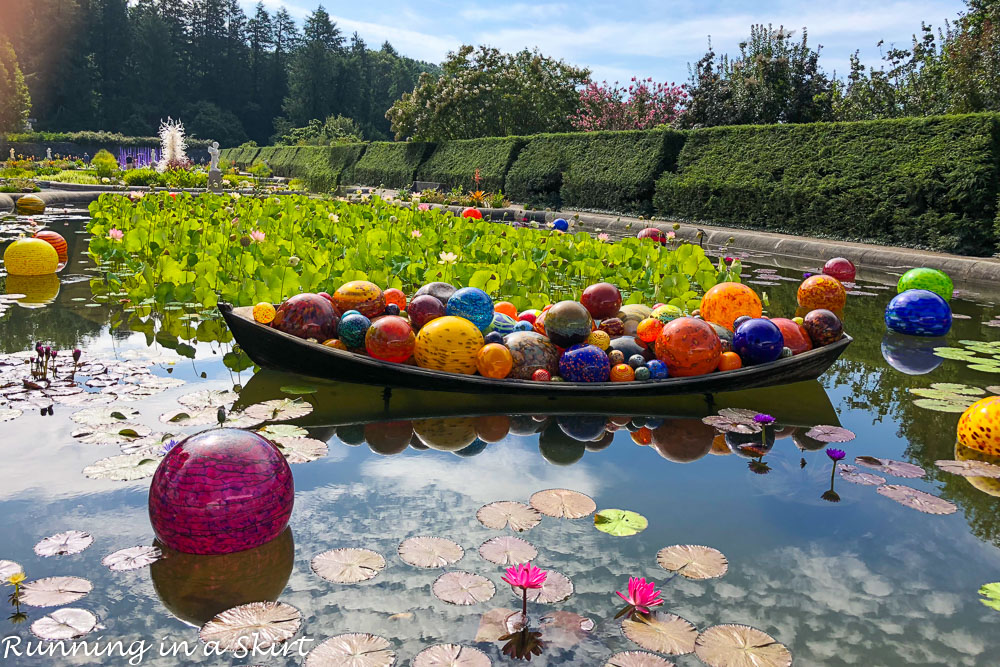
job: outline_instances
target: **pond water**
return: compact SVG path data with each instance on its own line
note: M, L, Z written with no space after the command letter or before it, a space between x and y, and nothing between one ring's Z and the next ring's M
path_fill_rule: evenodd
M52 576L80 576L93 582L93 591L70 606L91 610L104 626L86 639L150 643L142 664L177 664L177 659L158 655L161 645L188 641L191 662L231 664L234 658L202 655L196 627L235 603L276 598L301 610L306 649L343 632L369 632L388 638L402 665L431 643L475 644L498 664L508 661L484 614L499 607L513 611L520 602L500 579L502 570L476 553L483 541L513 532L492 530L477 522L477 509L496 500L522 501L541 489L569 488L592 496L599 509L620 508L641 513L650 523L640 534L620 538L595 530L593 520L544 519L521 536L538 550L534 564L566 574L576 587L571 598L551 605L529 604L529 615L542 628L544 648L533 665L600 665L615 652L636 649L613 619L630 575L651 578L664 587L664 608L703 629L721 623L744 623L763 630L788 647L799 665L994 665L1000 652L999 614L980 604L977 588L1000 577L1000 483L943 473L933 462L954 457L957 414L920 408L909 390L943 382L985 387L1000 384L1000 375L968 369L965 361L934 358L930 348L966 340L999 340L1000 330L985 324L1000 314L999 293L963 292L951 303L958 318L945 343L886 336L881 312L893 292L894 276L865 275L846 307L845 325L856 341L818 382L714 396L620 402L502 401L459 395L395 391L387 400L381 389L254 371L223 341L178 340L178 331L218 338L220 331L177 306L170 332L130 331L120 305L93 301L81 211L41 218L70 241L71 263L56 282L6 280L6 292L54 302L34 309L11 304L0 318L0 354L29 351L37 340L63 351L81 348L84 362L99 362L129 380L87 389L113 396L105 407L139 413L128 420L155 432L190 433L204 428L160 421L160 414L181 409L177 399L200 390L241 390L236 408L304 391L312 413L294 421L329 448L318 460L293 465L296 494L289 532L260 548L224 557L174 555L143 569L113 573L100 561L121 548L154 544L146 507L149 478L124 482L88 478L81 470L120 452L117 444L89 444L72 435L82 427L70 417L85 406L56 395L51 415L41 415L44 402L0 426L4 462L0 474L0 558L19 562L30 580ZM844 426L858 437L840 446L849 453L906 461L924 469L925 478L889 480L938 495L958 506L952 515L930 515L903 506L867 487L834 478L838 502L828 501L832 463L805 431L817 424ZM482 573L497 586L495 598L468 607L445 604L432 594L431 585L443 571L407 566L396 554L401 540L422 535L446 537L465 548L464 558L446 569ZM723 407L740 407L773 414L781 426L762 463L732 452L699 420ZM356 584L333 584L312 573L311 558L339 547L365 547L384 555L387 565L375 578ZM657 565L657 551L674 544L709 545L730 561L725 577L700 581L671 576ZM796 286L809 263L774 270L775 258L751 256L743 278L769 294L771 314L791 316ZM492 430L509 435L456 453L405 445L414 419L420 433L449 432L454 440ZM95 542L79 554L40 558L32 550L39 539L68 530L86 531ZM3 613L1 637L31 639L29 625L55 608L22 607ZM584 444L565 435L585 433L606 421L623 425L603 440ZM294 651L289 656L234 659L239 664L302 664ZM11 651L4 664L64 663L66 659L18 657ZM76 657L74 663L127 664L127 657ZM678 665L701 665L694 654L670 658ZM655 431L653 444L639 444L643 426Z

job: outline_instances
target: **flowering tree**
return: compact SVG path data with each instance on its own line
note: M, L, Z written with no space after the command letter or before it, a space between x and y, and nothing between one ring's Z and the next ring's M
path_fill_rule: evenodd
M683 87L665 83L655 83L652 78L641 80L633 77L627 88L616 83L609 86L606 81L599 84L590 81L579 93L579 107L576 113L570 116L570 121L575 129L585 131L647 129L662 124L671 124L683 113L687 95Z

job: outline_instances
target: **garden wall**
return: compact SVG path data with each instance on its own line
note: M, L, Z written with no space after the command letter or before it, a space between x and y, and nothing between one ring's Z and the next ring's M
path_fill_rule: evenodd
M413 142L371 142L361 157L346 175L351 182L367 185L400 188L408 186L415 180L418 168L434 148L434 144Z
M458 187L464 190L479 189L491 192L505 189L507 173L522 148L529 139L522 137L504 137L448 141L439 143L427 159L417 169L417 180L440 183L449 189ZM476 189L475 181L477 170L480 180Z
M1000 236L1000 220L996 220L1000 150L1000 115L986 114L954 116L847 123L721 127L690 132L678 160L677 173L665 173L657 182L655 204L659 216L813 236L927 248L970 255L991 255Z

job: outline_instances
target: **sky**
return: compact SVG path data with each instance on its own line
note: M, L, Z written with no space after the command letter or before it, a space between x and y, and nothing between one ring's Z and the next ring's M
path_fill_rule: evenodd
M626 81L635 76L680 84L688 79L688 63L697 61L706 51L709 35L717 52L735 53L753 23L771 23L795 30L797 37L805 25L811 45L822 45L821 65L828 72L847 73L851 53L860 49L863 62L871 64L880 59L879 40L906 48L923 21L938 27L964 9L962 0L832 0L809 2L787 0L723 1L671 0L629 0L617 3L594 0L538 0L510 3L469 1L458 3L435 0L385 0L356 4L327 1L322 3L348 36L356 30L373 49L387 39L403 55L436 63L463 43L485 44L509 51L536 47L543 53L592 70L594 80ZM263 0L270 11L284 5L299 22L319 4L319 0ZM250 14L257 0L239 0Z

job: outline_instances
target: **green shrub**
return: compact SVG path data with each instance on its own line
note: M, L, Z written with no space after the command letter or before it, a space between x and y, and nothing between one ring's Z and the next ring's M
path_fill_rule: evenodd
M91 167L96 170L98 177L110 177L119 167L117 160L106 149L102 149L91 159Z
M48 132L10 133L6 135L7 142L16 143L54 143L58 142L131 146L160 146L160 139L156 137L129 136L119 133L103 131L80 131L78 132ZM186 137L185 141L189 148L205 148L212 142L209 140Z
M723 127L692 131L679 156L677 173L667 173L657 181L655 201L657 212L662 216L805 235L920 247L977 255L992 253L1000 232L995 226L1000 158L1000 115L978 114L849 123Z
M246 171L250 174L258 177L259 178L270 178L272 175L272 169L266 164L262 162L259 162L247 168Z
M447 141L439 143L427 159L417 169L417 180L441 183L447 188L458 187L468 190L496 191L504 187L507 172L519 152L528 140L524 137L504 137ZM474 179L477 169L481 180L477 187Z
M412 183L415 179L418 168L430 151L434 148L434 144L418 142L371 142L359 160L347 174L347 180L362 185L376 186L381 185L398 188L404 187Z
M293 175L304 180L309 190L317 192L327 192L340 184L344 173L356 164L366 149L366 144L360 143L342 144L326 147L301 147L296 158L297 166Z
M127 186L155 186L161 184L161 175L155 169L149 168L143 168L125 171L123 175L123 180Z
M174 188L207 188L208 176L206 172L197 172L184 169L175 169L164 172L161 176L160 186Z
M685 137L683 133L667 129L538 135L531 138L510 169L506 181L507 193L513 200L534 206L587 208L624 212L647 213L651 211L656 177L667 169L672 169Z
M93 171L71 170L64 170L57 174L47 177L49 181L89 185L96 185L101 184L101 180Z

